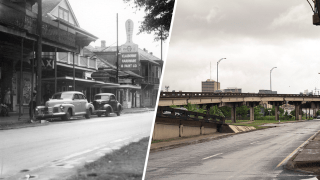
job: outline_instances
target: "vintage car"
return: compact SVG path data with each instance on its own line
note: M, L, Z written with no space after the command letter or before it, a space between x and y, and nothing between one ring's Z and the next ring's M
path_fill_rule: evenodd
M91 115L94 111L94 107L90 102L89 104L84 94L80 92L74 91L64 91L66 92L63 92L55 93L50 100L45 103L45 106L37 106L36 108L35 115L37 119L43 119L50 118L61 117L62 120L69 120L71 116L76 116L83 115L86 117L85 118L89 119Z
M94 101L92 104L94 105L95 111L98 117L99 117L103 114L107 115L105 116L110 116L110 113L116 113L119 117L122 110L123 109L121 104L117 101L115 95L111 93L99 93L94 96Z

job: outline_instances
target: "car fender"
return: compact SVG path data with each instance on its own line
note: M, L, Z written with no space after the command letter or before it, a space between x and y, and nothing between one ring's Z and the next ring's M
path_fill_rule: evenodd
M70 107L72 110L72 115L75 115L75 106L73 104L58 104L53 107L59 107L59 109L61 105L64 107L63 110L65 112L65 114Z
M123 109L123 108L121 104L119 102L117 106L119 112L119 110L122 111Z
M110 104L106 104L103 106L103 110L104 108L105 110L110 107L111 111L111 112L115 112L114 111L111 105Z
M95 110L93 104L89 103L86 103L86 110L89 110L91 107L93 113Z

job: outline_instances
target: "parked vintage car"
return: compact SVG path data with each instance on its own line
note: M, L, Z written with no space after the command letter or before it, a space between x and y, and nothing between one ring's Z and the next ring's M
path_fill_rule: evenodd
M94 107L90 102L89 104L84 94L80 92L74 91L64 91L66 92L63 92L55 93L50 100L45 103L45 106L37 106L36 109L35 115L37 119L53 118L57 117L61 117L62 120L69 120L71 116L85 115L85 118L89 119L91 115L94 111Z
M117 101L115 95L111 93L99 93L94 96L94 101L92 104L94 105L95 111L98 117L99 117L103 114L107 115L105 116L110 116L110 113L116 113L118 117L119 116L123 108L121 104Z

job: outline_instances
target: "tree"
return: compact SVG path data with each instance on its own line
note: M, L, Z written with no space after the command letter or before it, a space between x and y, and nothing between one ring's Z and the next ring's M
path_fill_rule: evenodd
M255 106L254 109L254 117L256 118L261 116L261 112L260 114L262 108L265 108L263 106L259 105L257 106Z
M175 0L122 0L126 3L128 3L132 1L135 5L133 6L138 10L139 10L143 8L146 14L139 28L139 34L143 32L149 33L154 32L156 37L155 38L157 41L161 39L161 31L162 33L162 39L164 40L168 38L169 34L172 16Z
M216 106L211 106L209 110L209 114L217 116L225 117L225 116L220 109Z
M232 107L224 106L219 108L226 118L227 117L231 117L231 108Z
M246 116L249 110L249 108L247 106L243 105L244 106L236 107L236 114L241 116L243 118Z

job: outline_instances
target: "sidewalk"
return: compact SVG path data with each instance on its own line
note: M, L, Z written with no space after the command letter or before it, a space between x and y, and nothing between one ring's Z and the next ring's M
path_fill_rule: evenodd
M30 120L29 115L28 113L24 113L19 119L18 113L14 112L10 112L9 115L11 116L7 117L4 117L0 116L0 130L11 129L22 128L26 127L30 127L42 125L47 125L47 123L42 124L40 123L31 123ZM121 113L122 114L142 113L144 112L155 111L155 108L132 108L128 109L124 109ZM95 116L94 114L93 117Z
M121 113L121 114L125 114L138 113L147 112L151 111L155 111L155 108L131 108L127 109L124 109Z
M317 133L308 140L301 147L297 149L297 153L290 158L287 163L285 167L286 168L290 170L291 170L312 174L320 175L320 131L317 132Z

